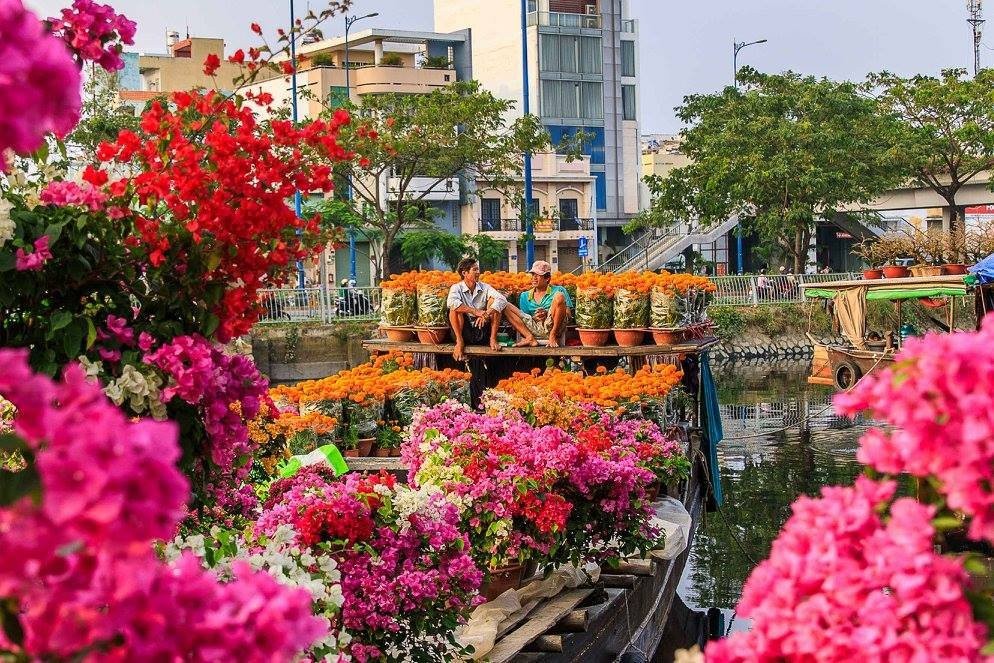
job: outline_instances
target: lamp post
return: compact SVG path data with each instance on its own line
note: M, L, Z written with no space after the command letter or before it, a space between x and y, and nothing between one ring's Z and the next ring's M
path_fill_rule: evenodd
M524 154L524 201L523 210L525 218L526 252L526 265L530 266L534 262L535 250L532 211L531 207L532 195L531 153L527 150ZM522 52L523 102L523 112L526 116L530 113L529 100L529 69L527 39L527 0L521 0L521 28Z
M350 101L350 62L349 55L350 51L349 36L350 29L355 22L363 19L379 16L378 12L374 12L361 16L353 16L345 15L345 66L346 88L346 98ZM349 247L349 258L350 280L354 282L357 278L356 255L356 247L355 228L351 227L348 229ZM346 197L351 203L352 197L351 182L349 177L346 189Z
M759 44L766 43L768 39L763 39L750 42L737 42L733 40L733 85L737 90L737 58L739 51L748 46ZM744 273L743 238L743 231L740 219L737 228L737 272L740 276Z
M292 122L295 126L298 122L298 94L296 64L296 51L295 46L297 33L295 29L296 27L294 5L294 0L290 0L289 4L290 14L290 50L292 70L291 79ZM296 264L297 270L297 287L302 290L305 286L305 276L303 262L298 260ZM294 194L294 204L295 214L299 219L302 215L302 199L300 190L296 190Z

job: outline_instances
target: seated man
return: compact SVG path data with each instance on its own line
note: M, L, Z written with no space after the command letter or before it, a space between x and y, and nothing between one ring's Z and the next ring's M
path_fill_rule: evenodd
M453 358L458 361L465 359L464 351L466 343L476 345L485 343L489 337L489 345L492 350L500 350L497 340L498 329L502 314L506 317L512 326L523 338L515 346L534 346L538 343L525 325L517 308L512 306L513 311L507 311L507 298L488 285L479 281L480 269L477 261L472 258L465 258L458 264L457 271L463 280L451 287L448 294L447 304L449 311L449 321L456 339Z
M564 340L566 324L573 306L568 293L563 286L551 285L552 271L550 263L543 261L536 261L529 271L532 281L533 287L519 296L520 315L528 329L539 339L548 339L548 347L559 347Z

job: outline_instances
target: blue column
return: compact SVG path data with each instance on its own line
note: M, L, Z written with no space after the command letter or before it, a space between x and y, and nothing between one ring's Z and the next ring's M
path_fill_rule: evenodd
M295 126L298 121L298 106L297 102L298 90L297 86L296 59L295 43L296 37L295 26L294 0L289 0L290 14L291 37L290 46L291 62L293 69L291 76L292 98L292 120ZM303 289L305 285L305 276L304 267L302 261L297 261L296 265L297 269L297 274L298 288ZM294 200L294 207L296 215L299 219L302 215L302 199L300 191L295 191ZM299 230L297 234L301 234Z
M531 152L524 152L524 199L523 212L525 216L525 232L527 236L526 249L526 269L530 269L535 257L535 250L531 202L533 197L532 190ZM523 88L523 113L526 115L530 113L529 96L529 68L527 38L527 0L521 0L522 66Z
M743 256L743 229L740 219L736 227L737 233L737 272L740 276L744 273Z

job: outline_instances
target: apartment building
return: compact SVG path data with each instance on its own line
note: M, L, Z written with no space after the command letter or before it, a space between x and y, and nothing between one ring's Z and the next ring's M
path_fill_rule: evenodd
M540 116L555 143L582 130L590 139L583 145L593 183L592 227L597 227L597 244L609 252L627 245L630 241L620 228L639 211L640 154L638 124L638 42L637 22L631 18L628 0L527 0L526 38L528 59L530 112ZM496 95L515 102L517 116L523 112L521 4L518 0L434 0L435 29L441 32L469 28L473 77ZM464 228L483 219L463 220ZM483 211L474 207L469 214Z

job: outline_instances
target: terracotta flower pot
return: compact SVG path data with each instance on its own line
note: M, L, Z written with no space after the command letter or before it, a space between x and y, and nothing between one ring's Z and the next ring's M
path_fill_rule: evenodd
M883 274L885 278L899 278L908 277L910 274L910 270L906 267L894 265L888 265L883 268Z
M489 570L488 577L488 581L481 585L480 592L488 601L492 601L509 589L516 589L520 586L524 570L523 564L514 564Z
M612 329L577 329L582 345L588 347L600 347L606 345L611 337Z
M389 448L379 447L374 452L375 457L383 458L390 457L391 450Z
M924 265L919 265L910 267L911 275L915 277L926 277L937 276L942 273L942 268L938 266Z
M622 347L631 347L643 344L646 333L644 329L614 329L614 337L617 344Z
M398 446L389 450L390 452L390 457L400 457L401 455L401 450Z
M359 457L359 449L346 449L342 451L342 456L349 458L354 458Z
M449 327L420 327L416 329L418 341L423 344L440 344L445 342L448 338L450 330Z
M879 279L883 278L883 269L868 269L863 271L863 276L865 280L872 280Z
M381 329L383 330L388 340L394 342L410 342L415 336L415 330L407 327L382 327Z
M367 457L371 455L372 451L372 447L375 441L375 438L361 438L358 442L358 446L357 451L359 452L358 455L362 457Z
M684 330L680 328L652 328L651 330L655 344L661 346L678 344L683 341L684 334Z
M961 263L950 263L942 266L942 274L947 275L963 275L968 273L967 266Z

